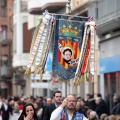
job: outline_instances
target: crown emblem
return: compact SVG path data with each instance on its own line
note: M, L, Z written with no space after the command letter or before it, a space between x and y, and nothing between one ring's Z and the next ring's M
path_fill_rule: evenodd
M74 37L78 36L79 32L81 32L81 29L80 31L76 25L76 27L72 27L72 25L69 25L68 27L64 24L63 26L58 29L62 32L62 34L66 35L64 36Z

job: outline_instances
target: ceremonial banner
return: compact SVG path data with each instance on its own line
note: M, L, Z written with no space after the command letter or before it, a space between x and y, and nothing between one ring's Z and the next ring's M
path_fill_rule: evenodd
M83 40L84 28L84 26L86 22L87 20L88 22L88 18L82 17L77 17L61 15L56 15L56 23L54 33L54 45L53 62L53 72L59 76L61 78L65 80L68 80L74 78L78 63L81 52L81 48Z

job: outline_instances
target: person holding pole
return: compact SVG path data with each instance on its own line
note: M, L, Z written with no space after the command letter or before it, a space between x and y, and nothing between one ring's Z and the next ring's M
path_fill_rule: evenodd
M76 111L76 106L77 100L75 96L73 95L68 95L67 98L65 98L60 106L52 112L50 119L51 120L88 120L84 115Z

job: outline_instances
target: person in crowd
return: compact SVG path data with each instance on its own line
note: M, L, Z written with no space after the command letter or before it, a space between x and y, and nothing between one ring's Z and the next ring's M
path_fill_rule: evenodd
M76 107L76 111L85 115L86 118L87 116L87 110L90 109L86 106L84 106L84 110L82 112L81 109L81 103L79 102L77 102Z
M103 114L100 116L100 120L104 120L105 118L105 117L109 116L107 114Z
M109 120L116 120L116 117L114 115L110 115L109 118Z
M46 103L47 105L51 105L52 103L52 99L48 97L47 99L46 97Z
M38 120L38 118L34 107L32 103L27 103L24 107L22 112L19 118L17 119L20 120Z
M120 120L120 115L116 115L116 120Z
M84 115L78 112L76 112L76 106L77 100L75 96L73 95L68 95L67 98L65 98L60 106L52 112L50 120L66 120L67 117L67 120L78 120L76 119L81 120L88 120Z
M88 109L90 108L87 106L86 107L85 100L82 98L80 102L80 106L81 106L79 111L81 111L79 112L85 115L85 117L87 117L87 113L86 115Z
M108 115L109 111L107 108L107 105L105 101L102 97L102 95L103 94L99 93L98 92L97 97L100 97L101 99L102 105L103 103L106 108L106 112Z
M78 97L77 98L77 102L80 102L82 98L80 96Z
M2 115L2 120L9 120L10 116L10 113L12 116L12 108L9 104L7 99L5 100L4 98L3 101L0 111L1 109Z
M98 116L99 116L100 118L101 114L106 113L106 107L104 103L103 103L101 98L99 97L98 96L95 100L96 104L96 107L95 111L96 111Z
M76 107L76 111L80 112L80 106L81 106L80 102L77 102Z
M109 120L109 117L108 116L103 119L105 120Z
M50 105L46 106L43 114L43 119L41 120L50 120L51 113L58 107L60 106L62 98L62 94L61 91L57 90L58 91L55 91L53 95L54 103Z
M39 103L39 107L41 108L44 108L45 105L44 100L42 96L38 97L39 101L38 99Z
M86 107L87 105L90 109L95 110L96 106L95 101L93 97L93 95L89 94L87 94L86 97L87 98L85 102L86 102Z
M34 104L33 103L33 102L29 96L25 101L25 104L30 103Z
M113 99L114 106L111 113L112 115L116 115L120 114L120 102L118 101L118 97L116 96L114 96Z
M115 94L113 97L113 102L114 106L112 107L116 106L119 102L118 98Z
M38 103L34 102L34 104L33 104L38 118L38 120L42 120L42 118L43 108L39 108L39 107Z
M86 113L87 117L88 119L90 115L90 113L92 110L93 109L88 109Z
M95 111L91 111L89 116L89 120L99 120L96 112Z
M14 102L14 106L13 111L15 113L19 113L20 111L19 110L19 106L17 102Z
M21 113L25 105L25 102L22 102L20 99L18 102L18 105L20 113Z

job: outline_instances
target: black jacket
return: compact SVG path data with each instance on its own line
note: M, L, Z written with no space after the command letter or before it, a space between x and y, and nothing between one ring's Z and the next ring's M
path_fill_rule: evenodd
M98 105L97 105L95 110L98 116L99 116L100 118L101 114L106 113L106 105L102 102Z
M115 115L120 114L120 103L117 104L117 105L113 107L111 114Z
M9 113L13 114L12 113L12 108L8 103L7 107L8 106L7 110L5 110L4 105L3 103L1 107L2 115L2 120L9 120Z
M55 104L51 104L51 105L45 107L44 114L43 115L43 119L41 120L50 120L50 118L51 114L56 108Z

